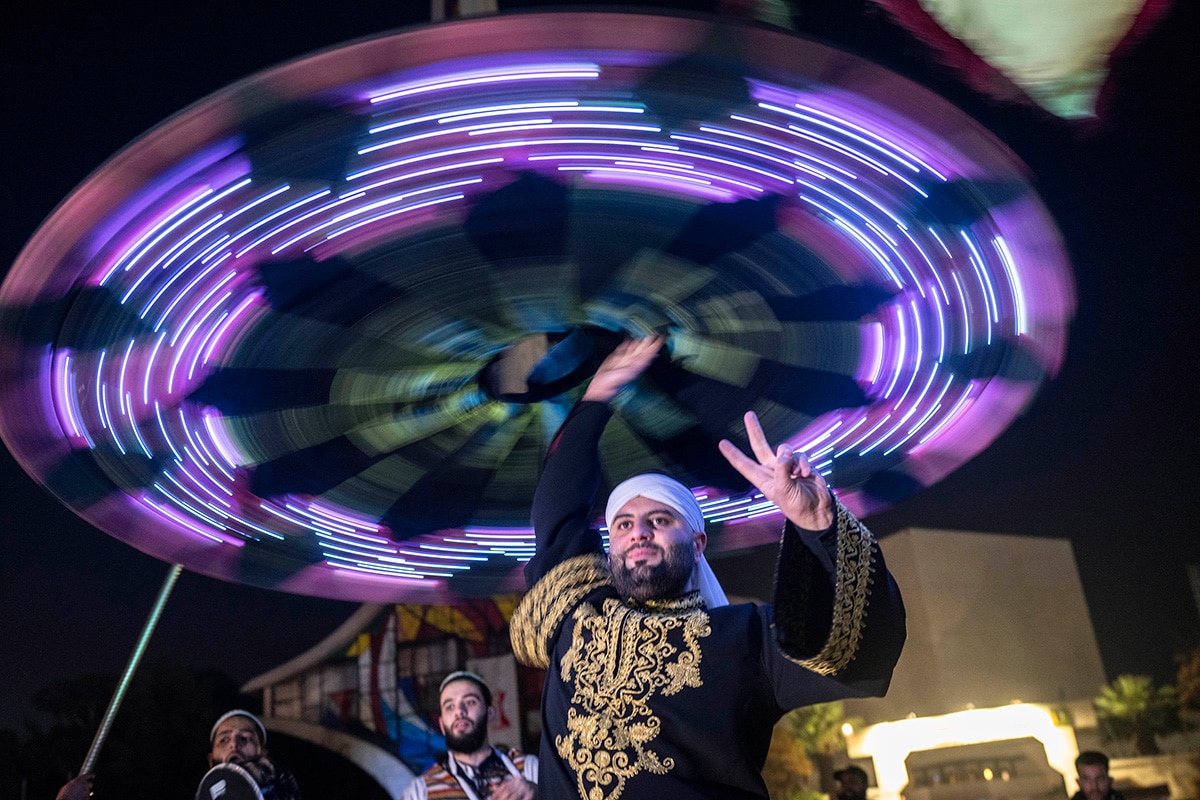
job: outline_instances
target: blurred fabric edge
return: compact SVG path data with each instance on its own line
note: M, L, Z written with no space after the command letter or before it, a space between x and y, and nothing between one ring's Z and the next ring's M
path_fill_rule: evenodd
M874 0L895 22L933 50L936 58L959 74L969 87L1002 102L1033 103L1055 115L1067 119L1103 118L1112 63L1146 36L1170 9L1172 0L1110 0L1098 3L1093 0Z

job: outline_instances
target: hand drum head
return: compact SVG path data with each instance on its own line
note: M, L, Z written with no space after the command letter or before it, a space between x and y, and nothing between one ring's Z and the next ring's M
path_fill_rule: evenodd
M199 785L196 794L196 800L263 800L262 792L253 777L243 768L233 763L226 763L215 766L206 773Z

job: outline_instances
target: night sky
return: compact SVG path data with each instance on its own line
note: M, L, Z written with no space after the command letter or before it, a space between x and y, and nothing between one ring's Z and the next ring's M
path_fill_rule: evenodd
M952 100L1003 139L1033 170L1036 185L1065 236L1076 273L1080 301L1064 369L996 443L947 479L867 523L879 536L911 526L1064 537L1072 540L1107 673L1137 672L1173 680L1172 655L1200 642L1200 622L1184 568L1200 562L1192 451L1200 439L1195 421L1200 254L1200 110L1196 101L1199 4L1181 0L1165 23L1118 62L1106 125L1074 126L1027 107L996 104L968 90L879 14L850 1L808 5L805 29L901 71ZM169 115L241 77L308 52L421 20L425 6L411 1L332 4L216 0L200 12L137 0L119 4L48 3L26 8L0 26L5 156L0 233L0 262L6 270L38 225L75 186L119 148ZM7 510L0 531L0 727L18 727L34 691L54 679L121 669L169 567L89 527L42 490L0 449L0 492ZM242 681L285 661L322 639L356 608L355 604L295 596L234 585L184 572L146 656L223 669Z

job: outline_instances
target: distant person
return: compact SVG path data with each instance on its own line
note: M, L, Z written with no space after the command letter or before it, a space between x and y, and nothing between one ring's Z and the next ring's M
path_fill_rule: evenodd
M861 768L855 765L850 765L835 772L833 776L836 783L834 796L836 800L865 800L868 783L867 773Z
M450 674L442 682L439 689L438 725L446 741L447 755L412 781L403 793L403 800L446 800L461 798L469 800L534 800L537 796L538 758L515 750L503 751L491 745L488 739L488 725L496 716L491 690L481 676L469 671L458 671Z
M1080 753L1075 762L1079 790L1071 800L1125 800L1123 793L1113 789L1113 782L1109 774L1109 758L1099 751L1085 751Z
M227 764L233 764L248 773L257 785L265 800L300 800L300 793L296 780L290 772L281 769L269 756L265 748L267 733L265 727L258 717L243 709L234 709L220 716L214 724L210 732L211 749L208 758L209 767Z

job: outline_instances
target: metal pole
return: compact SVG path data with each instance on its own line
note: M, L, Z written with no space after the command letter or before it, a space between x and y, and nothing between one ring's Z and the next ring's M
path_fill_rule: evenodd
M176 563L170 569L114 693L80 771L80 775L91 773L100 749L107 735L130 682L176 581L182 570L182 566Z

